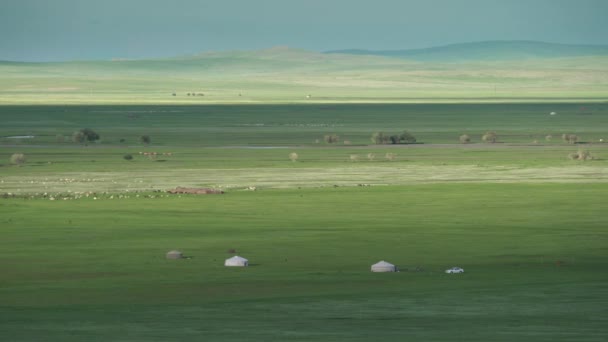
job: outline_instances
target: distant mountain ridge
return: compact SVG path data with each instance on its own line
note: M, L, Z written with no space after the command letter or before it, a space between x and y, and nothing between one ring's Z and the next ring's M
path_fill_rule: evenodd
M479 60L487 61L496 60L509 60L543 58L557 58L591 56L608 56L608 45L594 45L562 44L531 41L486 41L482 42L463 43L420 49L394 50L368 50L354 49L327 51L326 54L370 55L375 56L394 57L419 61L454 62L458 61Z

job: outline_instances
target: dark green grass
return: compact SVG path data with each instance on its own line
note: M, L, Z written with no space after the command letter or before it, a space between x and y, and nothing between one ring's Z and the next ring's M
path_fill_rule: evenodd
M545 142L546 135L553 135L552 143L559 143L561 134L566 133L579 134L581 141L593 142L603 137L608 121L608 107L604 104L571 103L567 104L458 104L354 105L277 105L187 106L1 106L0 144L57 144L57 135L62 135L68 143L74 131L86 127L95 129L101 136L101 145L140 145L138 138L142 135L150 135L153 146L175 146L310 145L318 139L322 143L324 134L335 133L354 144L370 144L371 134L377 130L393 135L408 129L421 143L457 143L461 134L469 134L474 142L480 142L484 131L497 131L500 142L528 144L535 140ZM35 135L34 139L14 140L6 136ZM554 117L549 112L557 112Z
M601 199L608 188L605 184L546 184L542 185L472 184L391 187L284 190L253 192L233 192L220 196L189 196L149 199L56 201L12 199L0 199L0 281L0 339L8 341L180 341L188 339L217 341L320 340L458 340L603 341L608 337L606 305L608 301L606 267L608 259L605 205ZM221 265L232 247L253 264L247 269L226 269ZM368 267L383 258L400 266L404 272L392 274L371 274ZM162 258L169 249L180 249L192 259L171 261ZM443 269L456 265L466 268L465 275L444 275Z

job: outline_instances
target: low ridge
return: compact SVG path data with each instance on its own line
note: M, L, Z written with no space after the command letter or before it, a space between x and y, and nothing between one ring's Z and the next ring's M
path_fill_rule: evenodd
M531 41L487 41L483 42L462 43L421 49L393 50L360 50L356 49L327 51L328 54L368 55L391 57L395 57L420 61L447 61L488 60L508 60L542 58L558 58L588 56L601 56L608 55L608 45L589 45L561 44Z

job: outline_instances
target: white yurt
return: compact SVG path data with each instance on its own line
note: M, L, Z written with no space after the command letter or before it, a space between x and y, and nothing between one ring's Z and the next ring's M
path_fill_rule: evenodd
M225 260L225 266L234 267L247 267L248 265L248 260L242 257L238 256L235 256Z
M383 260L371 266L371 271L374 272L396 272L398 268L394 265Z
M183 254L181 251L175 250L173 250L166 253L166 258L169 259L179 259L183 258Z

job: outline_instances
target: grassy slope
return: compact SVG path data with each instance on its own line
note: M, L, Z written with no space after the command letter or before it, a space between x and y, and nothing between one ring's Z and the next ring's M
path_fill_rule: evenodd
M584 99L604 100L608 89L607 59L603 56L522 60L493 62L489 61L473 61L458 63L418 62L382 57L315 53L284 48L277 48L255 52L239 52L211 53L198 56L159 60L51 63L0 63L0 104L126 103L185 104L218 103L368 102L489 101L518 101ZM186 93L204 93L206 96L187 96Z

